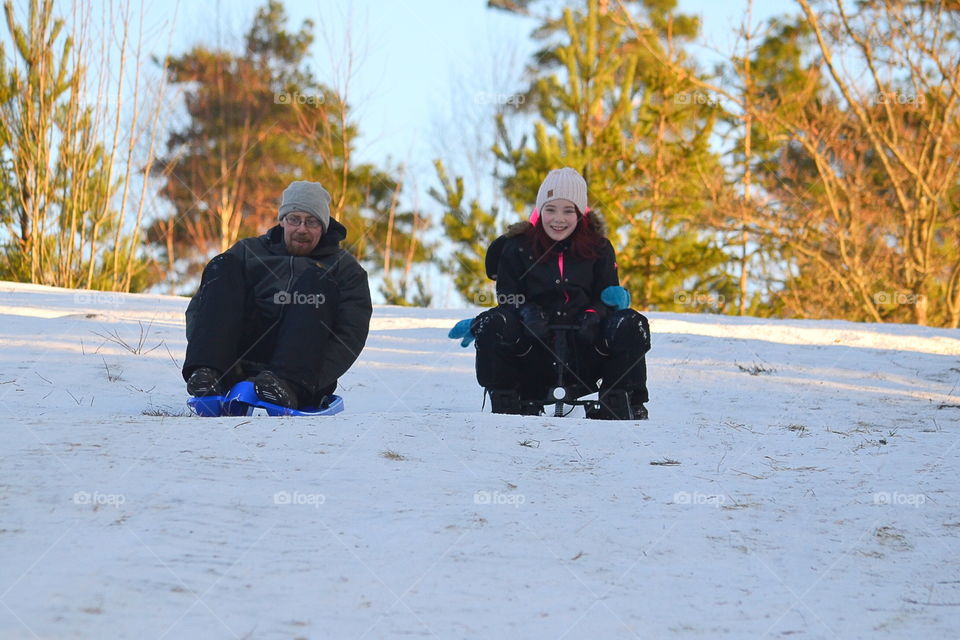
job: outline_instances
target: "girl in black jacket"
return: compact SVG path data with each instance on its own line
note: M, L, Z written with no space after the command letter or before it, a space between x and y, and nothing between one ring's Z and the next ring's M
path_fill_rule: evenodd
M566 168L551 171L539 189L532 221L514 224L497 243L500 254L495 271L498 306L479 315L471 325L477 348L476 368L478 381L490 394L493 413L539 414L554 379L557 340L567 340L574 333L567 364L582 396L599 390L599 410L588 411L588 417L608 419L645 419L648 398L644 355L650 346L648 319L626 306L626 292L619 285L615 254L599 216L588 210L586 182L574 169ZM572 332L551 329L557 325L576 326Z

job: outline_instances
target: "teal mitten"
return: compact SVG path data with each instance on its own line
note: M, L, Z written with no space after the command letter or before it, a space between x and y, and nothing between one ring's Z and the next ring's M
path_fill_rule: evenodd
M471 330L471 325L475 318L469 318L457 322L454 326L448 333L448 337L452 339L462 339L460 346L466 348L472 343L475 338Z
M605 304L618 310L622 310L630 308L630 293L623 286L609 286L601 292L601 301Z

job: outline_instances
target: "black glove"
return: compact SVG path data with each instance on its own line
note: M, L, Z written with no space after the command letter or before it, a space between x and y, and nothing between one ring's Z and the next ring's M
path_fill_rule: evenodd
M497 340L501 340L507 323L503 314L498 309L490 309L478 315L470 324L470 333L477 337L495 336Z
M541 341L546 340L548 332L546 316L541 308L537 305L533 303L522 304L518 309L525 332Z
M587 310L581 314L578 320L580 327L577 332L577 337L580 342L588 345L592 345L596 343L600 327L601 320L600 314L593 310Z
M510 310L504 310L500 307L495 307L480 314L473 320L470 326L470 332L477 338L478 348L481 342L487 345L495 343L505 346L515 347L519 344L522 336L522 329L517 317Z
M605 326L598 347L607 353L623 350L638 349L641 356L651 349L649 322L646 317L639 313L630 309L613 311L606 319Z

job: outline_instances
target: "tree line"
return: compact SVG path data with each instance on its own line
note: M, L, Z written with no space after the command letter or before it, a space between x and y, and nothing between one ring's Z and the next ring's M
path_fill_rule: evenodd
M0 224L4 225L0 277L49 284L135 291L158 285L189 287L211 255L271 224L279 192L291 179L313 178L328 186L356 256L379 277L381 293L389 303L430 305L431 296L422 276L429 264L441 267L468 302L492 300L482 263L487 246L508 224L528 215L539 183L549 169L566 164L579 170L588 181L591 206L604 216L617 252L621 278L639 309L898 322L954 327L960 326L960 258L958 88L960 81L960 3L944 0L796 0L791 10L766 21L753 20L749 0L732 49L709 69L695 55L705 42L699 18L679 12L676 0L488 0L489 9L535 20L537 49L516 94L499 97L490 121L496 142L476 151L493 157L492 177L503 197L497 207L483 200L464 177L448 172L448 158L436 158L431 204L423 211L401 205L408 178L403 167L358 163L353 146L359 132L347 95L323 84L308 70L314 25L309 21L290 31L282 3L271 0L259 10L240 44L232 49L197 46L182 55L154 56L151 62L185 107L177 122L163 127L158 99L118 136L120 104L80 100L91 75L82 30L68 34L52 13L53 0L30 0L26 20L19 21L9 0L4 9L14 51L0 53ZM144 211L153 197L165 203L161 214Z

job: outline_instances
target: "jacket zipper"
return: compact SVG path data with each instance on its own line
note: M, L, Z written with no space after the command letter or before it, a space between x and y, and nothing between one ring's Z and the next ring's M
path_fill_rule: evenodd
M569 303L570 297L568 293L564 284L564 254L562 251L558 253L558 264L560 276L561 289L564 295L565 303Z

